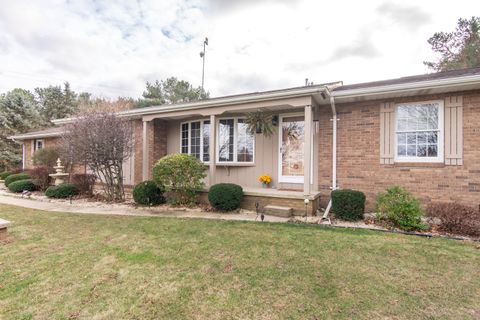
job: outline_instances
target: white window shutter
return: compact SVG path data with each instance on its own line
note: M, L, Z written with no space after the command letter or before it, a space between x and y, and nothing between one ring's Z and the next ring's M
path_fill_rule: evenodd
M389 102L385 103L381 103L380 108L380 164L394 164L394 153L395 125L395 106L393 102Z
M445 99L445 165L463 165L463 96L450 96Z

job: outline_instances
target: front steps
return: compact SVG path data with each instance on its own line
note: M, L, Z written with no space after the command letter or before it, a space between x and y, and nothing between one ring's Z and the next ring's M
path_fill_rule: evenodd
M292 216L293 214L293 208L289 207L276 206L272 205L268 205L264 207L265 214L275 216L288 218Z

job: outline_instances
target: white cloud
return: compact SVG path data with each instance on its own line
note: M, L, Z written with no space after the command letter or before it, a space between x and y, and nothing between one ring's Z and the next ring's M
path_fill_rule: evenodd
M206 60L206 88L213 96L302 85L306 76L317 83L343 80L347 83L375 80L427 72L421 61L434 58L426 40L436 31L453 30L459 17L470 17L475 10L475 1L458 0L455 6L436 1L347 1L323 2L312 0L284 1L156 0L121 1L73 0L52 0L38 1L17 0L3 3L0 13L0 93L16 87L32 88L69 81L76 91L89 91L102 96L139 96L143 91L145 81L175 76L199 86L201 79L201 60L199 56L205 35L209 37Z

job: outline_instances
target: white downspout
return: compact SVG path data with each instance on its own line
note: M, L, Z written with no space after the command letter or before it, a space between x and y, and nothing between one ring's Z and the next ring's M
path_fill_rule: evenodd
M22 170L25 170L25 144L22 140Z
M333 118L332 117L333 125L332 148L332 191L337 189L337 120L338 122L337 115L335 105L334 97L330 94L330 100ZM324 214L322 217L322 220L327 218L332 205L332 200L330 199Z

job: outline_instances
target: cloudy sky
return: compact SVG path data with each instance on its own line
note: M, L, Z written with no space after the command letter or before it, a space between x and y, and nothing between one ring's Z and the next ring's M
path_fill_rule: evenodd
M0 93L18 87L30 89L40 86L54 85L69 81L75 91L88 91L103 97L140 96L145 86L145 82L172 76L187 80L196 86L201 84L202 61L199 55L205 35L209 38L206 57L205 88L214 96L303 85L306 77L317 83L343 80L346 84L429 72L421 62L435 58L426 40L436 31L452 31L458 18L478 15L478 4L472 0L440 1L380 0L376 1L262 0L130 0L107 1L93 0L10 0L2 2L0 13Z

